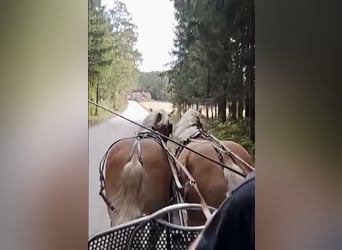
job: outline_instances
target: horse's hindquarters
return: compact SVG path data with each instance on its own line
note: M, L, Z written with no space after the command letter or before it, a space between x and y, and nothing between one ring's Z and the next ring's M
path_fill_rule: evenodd
M129 156L135 141L132 139L127 139L114 147L108 156L106 165L105 188L106 196L109 201L114 207L115 211L108 210L113 225L117 225L132 220L145 214L149 214L164 206L170 198L170 192L171 174L166 155L159 144L150 139L141 139L139 152L134 152L131 160Z
M200 193L207 204L207 205L218 208L226 196L227 188L227 184L223 172L222 167L194 153L184 149L179 158L182 164L186 166L187 169L195 180L197 184ZM184 189L184 201L188 203L200 203L200 197L194 188L190 186L184 174L181 174L182 182L187 184ZM218 160L217 152L212 147L207 144L197 143L189 143L188 147L213 159ZM206 221L204 214L200 211L188 211L188 224L191 226L196 226L203 225Z
M171 197L171 172L167 155L160 145L155 142L146 140L142 142L142 146L143 150L142 154L144 165L144 176L142 185L144 194L143 197L144 205L143 209L145 214L150 214L161 208L167 204Z

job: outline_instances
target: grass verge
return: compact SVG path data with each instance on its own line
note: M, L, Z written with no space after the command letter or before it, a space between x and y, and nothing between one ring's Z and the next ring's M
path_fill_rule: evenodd
M249 139L249 128L247 120L239 120L227 122L223 123L217 120L206 120L203 125L204 130L210 132L216 137L221 140L231 140L236 142L240 144L251 154L253 162L254 164L255 158L255 142Z
M109 112L98 107L98 113L95 117L95 115L88 115L88 127L91 127L95 125L103 122L115 117L115 115ZM114 103L110 101L103 101L98 104L116 112L120 112L124 111L127 107L128 103L126 99L124 100L120 100L116 105L114 109ZM89 112L87 113L93 114L95 109L94 105L90 104L89 105Z

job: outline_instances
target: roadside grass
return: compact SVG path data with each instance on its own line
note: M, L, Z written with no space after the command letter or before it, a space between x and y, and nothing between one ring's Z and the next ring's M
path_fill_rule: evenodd
M252 155L253 164L255 160L255 143L251 140L250 140L248 135L249 133L249 128L248 121L246 120L226 121L228 122L223 123L217 120L205 120L203 126L204 130L210 132L216 137L221 140L231 140L236 142L240 144Z
M231 140L236 142L240 144L251 154L253 163L255 162L255 143L249 139L249 127L248 120L243 120L227 121L223 123L218 120L203 119L203 129L211 133L216 137L221 140ZM140 105L149 111L150 108L154 110L157 109L162 108L168 112L170 112L174 109L172 103L156 101L151 101L149 102L139 102ZM173 124L176 124L180 120L181 116L175 112L170 119Z
M96 116L94 115L88 115L88 122L88 127L91 127L95 125L103 122L115 117L115 115L109 112L98 107L98 113ZM98 104L107 108L117 112L121 112L127 108L128 103L126 99L124 100L119 100L121 101L116 103L116 109L114 109L114 102L107 100L101 102ZM95 109L94 105L90 104L89 104L88 109L88 113L94 114L93 113Z
M240 144L251 154L253 163L255 162L255 143L249 139L249 127L248 120L243 120L227 121L223 123L216 119L215 120L207 119L202 118L201 120L203 124L203 129L208 132L212 134L220 140L229 140L234 141ZM179 114L175 113L170 118L171 122L175 125L179 121L181 117Z

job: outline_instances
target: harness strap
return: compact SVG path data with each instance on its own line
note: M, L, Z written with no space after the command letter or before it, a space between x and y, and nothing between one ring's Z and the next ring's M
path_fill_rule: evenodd
M134 138L135 137L130 137L128 138L123 138L119 140L118 140L112 144L111 144L103 157L100 162L99 167L100 185L100 189L99 194L103 199L107 206L108 207L113 211L115 210L114 206L112 205L106 197L104 193L105 184L104 169L107 157L109 153L114 146L121 141Z
M191 141L200 136L202 137L203 135L203 133L199 130L197 131L191 136L186 140L182 141L182 144L184 145L179 145L176 150L175 155L178 159L178 157L185 147L183 146L185 146L191 142Z
M209 220L211 216L211 214L208 206L204 199L199 190L196 182L192 176L188 171L184 165L174 156L170 153L170 155L174 160L180 167L181 169L186 175L189 180L189 185L190 185L194 188L198 195L200 199L200 203L202 206L202 210L207 220ZM165 150L169 152L167 146L163 140L162 143L162 144Z
M172 159L172 155L170 158L170 153L168 153L170 165L172 174L173 174L173 178L175 182L177 188L181 190L182 188L183 190L183 187L179 179L179 173L176 167L175 166L175 162L173 158Z
M218 156L219 161L223 164L224 164L224 161L222 153L219 151L217 147L212 146L216 152Z
M115 207L111 204L107 198L104 193L105 185L105 181L104 170L107 157L109 153L114 146L121 141L129 139L136 139L132 148L130 155L129 161L130 161L136 149L138 152L139 162L140 162L142 166L143 164L141 153L141 149L140 140L144 138L145 139L151 139L155 141L160 145L162 146L161 141L162 143L162 140L160 136L155 134L148 131L142 131L144 132L140 132L134 137L123 138L118 140L111 145L110 146L103 157L100 162L99 168L100 182L100 189L99 194L103 199L107 206L108 207L113 211L115 211Z
M195 139L191 139L191 141L201 143L208 143L212 145L218 153L219 150L222 153L224 153L232 159L234 163L240 167L246 174L247 171L247 173L255 171L255 168L253 167L237 155L233 152L226 146L222 143L216 138L210 134L203 134L202 137L208 141L203 141ZM240 166L236 160L240 161L244 166L245 167Z
M141 165L143 165L141 153L140 137L136 137L135 140L134 144L133 144L129 159L128 161L130 161L132 158L135 152L137 151L138 155L139 163L140 161Z
M241 162L242 162L249 172L251 172L255 171L255 168L249 164L240 157L234 153L227 147L224 144L220 143L221 147L226 151L231 158L235 158L239 160ZM212 138L216 141L219 142L219 140L215 137L213 135L209 134L208 136Z

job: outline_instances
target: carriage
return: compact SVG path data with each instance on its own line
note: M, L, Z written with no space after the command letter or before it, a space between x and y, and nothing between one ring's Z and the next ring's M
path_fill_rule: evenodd
M147 120L147 124L143 123L148 130L152 129L157 132L142 131L132 138L128 138L125 143L121 143L121 148L126 150L120 159L115 158L118 154L111 149L119 142L114 143L108 150L100 164L100 175L101 187L100 194L106 203L111 221L111 228L88 238L88 250L103 249L188 249L203 229L205 223L223 200L219 193L226 195L226 187L218 186L217 192L209 200L207 194L202 195L192 175L197 175L181 163L182 149L186 148L189 153L193 153L209 160L215 165L221 165L224 171L223 179L230 178L232 182L242 181L241 176L247 176L243 172L244 168L251 165L247 162L249 156L245 157L245 152L235 154L229 150L225 142L220 142L215 138L202 132L198 138L198 129L200 125L197 116L189 117L184 116L185 119L191 119L195 121L184 123L190 125L191 135L187 132L186 141L190 138L194 144L199 144L211 149L218 157L219 161L215 160L188 147L183 144L172 154L168 148L165 139L172 140L168 137L171 127L166 113L152 113ZM146 173L141 173L144 163L141 155L142 147L150 149L155 147L160 151L152 151L148 158L154 158L167 163L164 172L160 173L164 162L159 163L158 174L150 173L149 182L154 176L161 183L160 177L167 184L158 188L145 185L142 180ZM129 214L131 219L113 225L113 221L118 221L118 210L128 210L129 206L138 206L144 202L149 203L145 212L139 211L140 216L136 213L126 213L126 218ZM107 182L105 187L104 167L112 162L116 164L125 162L120 168L106 172ZM141 197L142 187L149 190L152 194L147 201ZM130 203L124 204L127 195L132 195ZM186 177L188 186L181 181L181 174ZM244 167L237 166L236 157L243 163ZM153 144L142 144L143 139L148 139ZM114 188L107 183L116 178ZM153 194L161 199L152 201ZM126 183L118 178L126 177ZM107 196L102 192L107 188ZM179 125L176 129L184 131ZM110 198L110 192L115 193ZM195 127L195 134L191 129ZM203 139L200 143L197 138ZM202 182L197 178L199 185ZM199 113L190 112L191 115ZM124 169L129 169L126 174ZM127 178L132 178L128 183ZM185 136L182 132L180 137ZM171 196L170 201L166 198ZM165 192L161 193L163 187ZM207 205L206 199L210 201ZM188 198L184 200L184 195ZM172 187L167 190L168 186Z
M128 249L178 249L176 250L188 249L190 245L197 237L205 226L196 226L192 227L171 223L168 221L161 218L165 215L168 215L169 220L172 214L178 213L182 210L201 209L201 204L195 204L183 203L181 204L174 204L161 209L154 213L132 221L109 229L99 233L91 237L88 242L88 250L107 249L125 250ZM213 211L216 209L212 208L210 209Z

